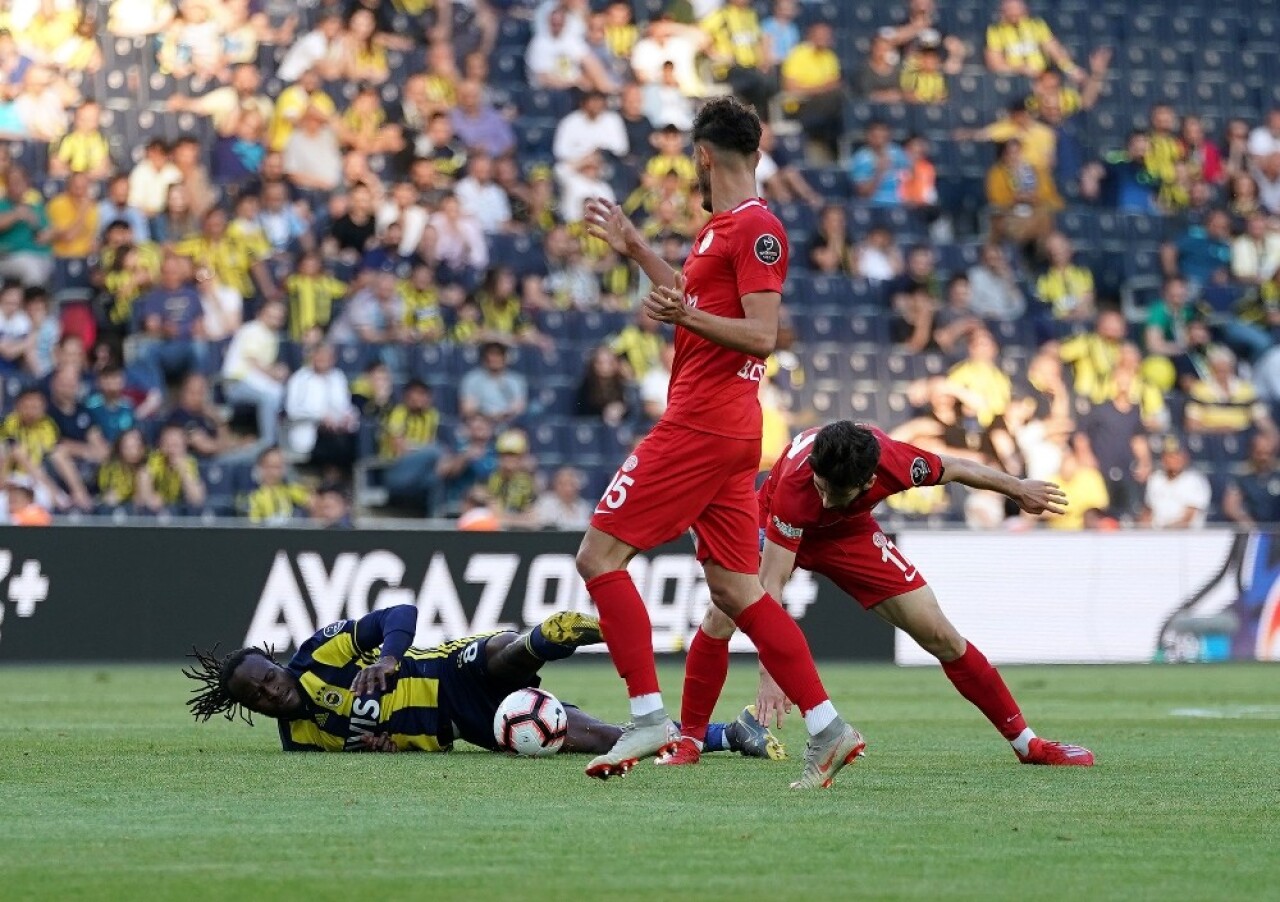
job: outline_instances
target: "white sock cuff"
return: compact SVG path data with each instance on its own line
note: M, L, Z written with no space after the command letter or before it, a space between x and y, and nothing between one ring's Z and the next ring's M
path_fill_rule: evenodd
M663 710L664 704L660 693L652 693L630 698L630 710L632 718L636 718Z
M1014 739L1009 741L1013 748L1021 755L1026 755L1029 751L1029 746L1032 739L1036 738L1036 734L1030 728L1026 728Z
M838 714L831 701L827 700L803 714L807 730L811 736L816 735L837 719Z

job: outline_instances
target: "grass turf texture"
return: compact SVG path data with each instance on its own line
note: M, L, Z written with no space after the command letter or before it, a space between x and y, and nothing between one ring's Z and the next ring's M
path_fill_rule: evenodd
M34 898L494 898L788 898L1119 899L1242 899L1275 893L1278 722L1277 669L1258 665L1219 667L1008 668L1005 675L1033 725L1047 735L1093 747L1101 764L1093 769L1022 767L979 714L957 696L936 669L830 666L823 669L834 698L869 739L869 752L825 793L789 792L803 748L803 725L794 717L784 731L793 759L778 763L714 754L692 769L660 769L644 763L630 777L602 784L584 777L582 756L517 760L461 748L451 755L284 755L271 723L194 725L181 706L188 684L173 668L0 668L0 898ZM604 661L548 667L546 688L603 716L624 717L621 685ZM727 719L749 698L752 668L739 661L718 714ZM1171 709L1265 706L1254 720L1171 717ZM669 699L677 699L679 671L669 666L662 673Z

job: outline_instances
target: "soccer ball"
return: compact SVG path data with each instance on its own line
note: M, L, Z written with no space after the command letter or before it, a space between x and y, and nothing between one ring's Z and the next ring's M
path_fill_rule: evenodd
M494 719L494 733L496 741L501 748L521 756L539 757L557 754L563 744L567 733L567 715L564 707L554 695L539 688L524 688L510 694L499 706Z

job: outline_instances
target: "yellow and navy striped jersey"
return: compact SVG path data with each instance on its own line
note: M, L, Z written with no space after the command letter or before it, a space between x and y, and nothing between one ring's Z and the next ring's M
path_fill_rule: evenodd
M990 426L996 417L1002 416L1007 409L1011 400L1012 388L1009 378L996 365L978 361L966 360L955 365L948 373L946 379L948 383L967 389L983 402L983 406L973 412L984 427Z
M660 154L649 159L645 167L645 173L659 179L671 174L678 176L683 183L688 184L695 182L697 177L695 164L692 158L685 154L681 153L673 155Z
M153 451L147 460L147 471L151 478L154 490L164 505L174 505L184 499L182 474L172 466L166 456L161 451ZM184 465L189 476L198 479L198 468L193 458L187 457Z
M1061 86L1058 91L1058 101L1060 112L1064 118L1068 118L1082 111L1083 107L1083 99L1081 94L1075 89L1069 86ZM1025 104L1027 111L1039 117L1041 110L1041 100L1034 94L1030 94L1027 99Z
M110 146L101 132L96 131L88 134L73 131L51 144L50 157L64 162L72 173L77 173L94 171L110 163Z
M0 428L0 439L13 442L24 450L34 468L40 466L46 457L56 446L60 437L59 431L53 420L47 415L31 425L23 425L16 413L11 413L4 420Z
M449 337L453 342L463 344L471 343L477 340L480 335L480 327L479 323L462 319L458 319L450 330Z
M1091 271L1083 266L1068 265L1064 267L1051 269L1038 278L1036 285L1037 293L1042 302L1051 304L1054 317L1061 319L1072 315L1086 296L1093 296L1095 289L1095 283Z
M434 286L422 289L415 288L410 281L402 281L398 289L403 302L403 324L412 330L416 336L432 340L443 338L445 331L445 324L439 303L439 292Z
M331 319L335 302L344 297L347 291L347 284L331 276L326 275L308 276L296 274L286 277L285 288L288 304L289 333L292 341L299 341L313 328L326 329Z
M609 345L614 354L624 359L629 365L636 379L640 379L652 368L658 364L665 341L660 334L643 330L634 325L629 325L622 330Z
M537 497L536 483L532 474L520 471L504 475L500 470L490 476L487 487L490 494L499 504L503 510L512 513L521 513L531 509Z
M520 299L514 296L504 299L495 298L483 292L479 299L482 326L484 330L508 336L520 336L528 333L533 326L524 314Z
M1009 66L1020 69L1026 68L1034 75L1047 69L1049 61L1045 48L1053 39L1052 31L1044 20L1039 18L1025 18L1017 23L999 22L988 27L986 37L986 47L999 53Z
M638 38L638 29L633 23L623 25L609 25L605 27L605 44L613 55L620 59L630 59L633 50Z
M743 68L754 68L759 64L763 33L756 12L749 7L725 6L709 14L700 25L710 38L712 51L717 58L732 59L732 65ZM718 66L717 77L722 77L723 66Z
M103 499L111 503L123 504L132 501L136 490L137 469L119 460L108 460L100 469L98 475L98 484L100 495Z
M399 658L399 666L386 692L355 697L350 688L357 674L380 659L384 627L400 609L375 611L357 621L347 620L328 625L305 642L285 667L298 679L306 707L305 715L277 721L284 751L362 751L361 737L373 734L387 734L399 749L436 752L450 750L455 737L444 689L451 668L458 666L449 658L483 636L469 637L426 649L409 647Z
M305 487L295 483L286 483L273 486L261 485L250 493L247 500L248 514L250 522L264 524L276 524L286 522L305 509L311 500L311 494Z
M945 75L940 72L927 72L906 67L902 73L900 82L903 92L914 102L925 104L944 103L948 98L948 88Z
M418 412L410 411L405 404L397 404L387 415L383 423L381 441L381 456L388 459L396 457L396 451L393 439L402 438L410 448L424 447L437 439L440 415L438 410L431 408Z
M236 291L246 298L254 296L256 291L251 274L251 267L269 255L269 247L264 238L261 243L237 239L229 232L221 238L213 240L199 235L182 240L173 248L176 254L191 259L195 265L210 268L221 284Z

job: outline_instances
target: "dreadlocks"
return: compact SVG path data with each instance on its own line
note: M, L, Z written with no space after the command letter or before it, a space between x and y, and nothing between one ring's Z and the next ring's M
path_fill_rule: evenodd
M196 666L181 669L184 675L200 684L192 690L192 696L186 703L192 715L200 722L204 722L217 714L222 714L230 721L238 717L251 726L253 725L252 714L240 705L231 695L228 687L231 678L241 663L251 656L258 655L274 662L273 648L246 647L230 653L220 660L217 656L218 645L206 652L201 652L193 646L193 653L186 656L197 661Z

